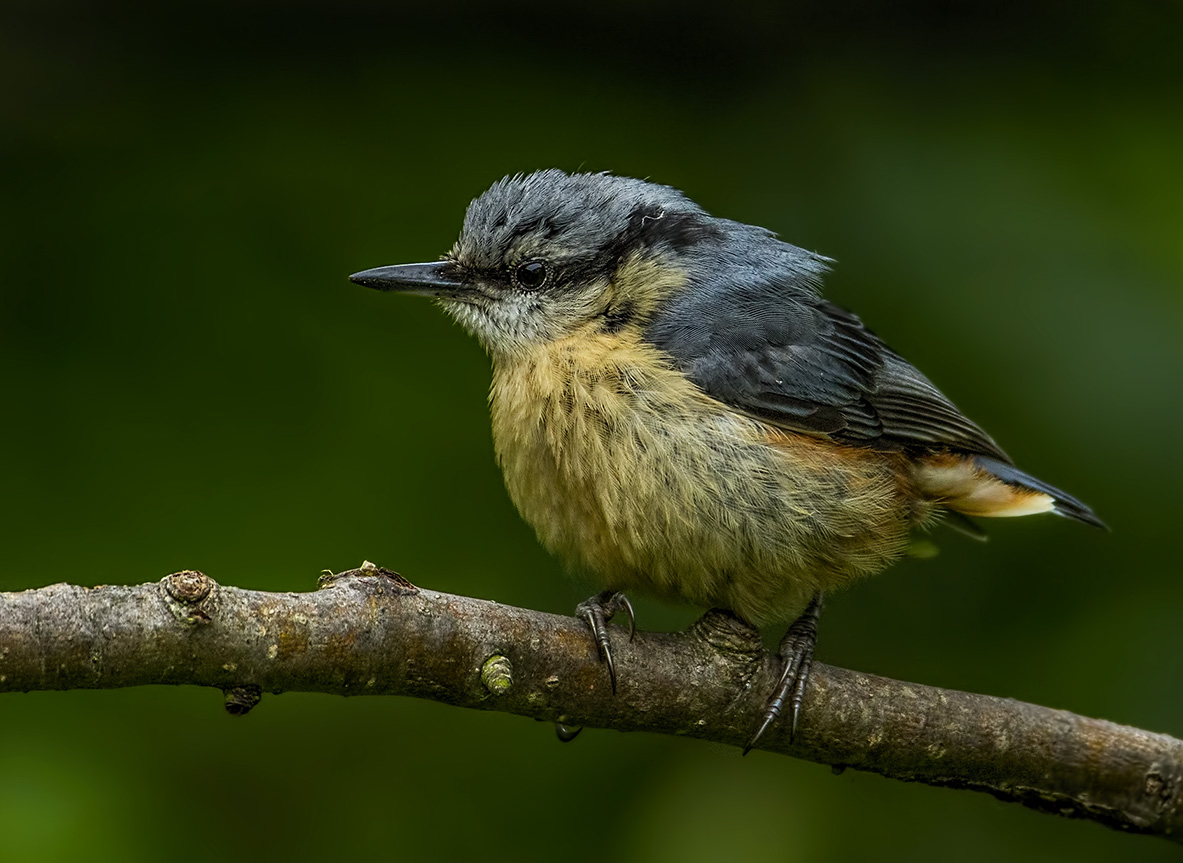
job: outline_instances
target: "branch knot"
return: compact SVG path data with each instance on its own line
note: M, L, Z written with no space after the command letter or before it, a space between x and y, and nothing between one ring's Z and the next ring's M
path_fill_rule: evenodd
M161 580L165 601L175 618L181 623L194 626L207 624L212 621L206 607L212 596L216 583L204 573L194 570L184 570L167 576Z

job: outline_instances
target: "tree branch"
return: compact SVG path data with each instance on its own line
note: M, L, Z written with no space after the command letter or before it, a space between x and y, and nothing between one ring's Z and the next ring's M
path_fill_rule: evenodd
M612 632L620 686L614 696L585 625L575 619L415 588L395 573L367 564L361 569L323 577L316 593L268 593L221 586L199 572L175 573L154 584L87 588L63 584L0 596L0 692L168 684L208 685L224 690L229 711L244 714L264 692L300 691L421 697L469 708L499 710L567 724L679 734L743 747L757 724L777 674L777 660L764 650L757 633L728 613L713 610L682 634ZM769 728L758 748L844 768L849 767L907 781L981 791L1049 813L1094 820L1113 828L1183 840L1183 740L1017 701L907 683L814 663L797 736L791 743L784 727Z

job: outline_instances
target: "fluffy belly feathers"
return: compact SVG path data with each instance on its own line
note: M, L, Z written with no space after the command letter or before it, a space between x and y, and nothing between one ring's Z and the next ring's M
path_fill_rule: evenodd
M491 399L494 442L511 498L545 546L611 588L636 591L705 606L725 607L756 624L795 617L813 593L882 569L905 550L910 524L901 464L896 457L775 430L738 414L703 394L644 344L592 336L559 341L495 367Z

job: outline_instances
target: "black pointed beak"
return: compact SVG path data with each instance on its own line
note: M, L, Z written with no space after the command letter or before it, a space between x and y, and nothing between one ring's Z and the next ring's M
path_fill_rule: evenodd
M351 282L382 291L395 291L437 297L453 294L464 288L465 284L458 266L449 261L434 262L380 267L359 272L348 276Z

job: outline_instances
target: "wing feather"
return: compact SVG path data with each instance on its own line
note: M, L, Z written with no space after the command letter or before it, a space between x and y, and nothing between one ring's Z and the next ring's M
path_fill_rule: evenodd
M828 436L844 443L887 449L915 448L947 449L988 456L1010 464L1010 459L982 429L972 422L920 372L882 342L857 316L807 291L777 290L751 284L737 286L721 301L720 291L687 291L654 319L647 331L648 338L668 354L697 385L714 398L785 429Z

